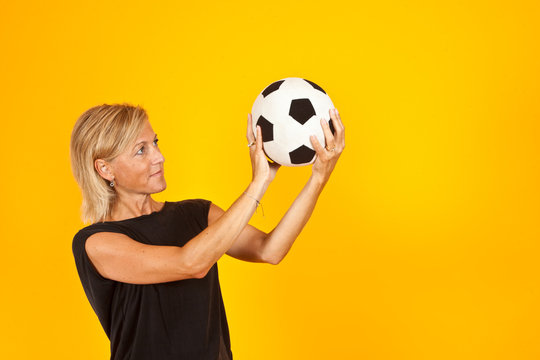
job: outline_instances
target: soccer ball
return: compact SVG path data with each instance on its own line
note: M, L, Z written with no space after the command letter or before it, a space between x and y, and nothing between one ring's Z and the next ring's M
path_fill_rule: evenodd
M256 129L257 125L261 126L263 145L263 149L267 157L273 161L286 166L302 166L312 164L316 158L316 153L309 139L310 135L315 135L322 146L326 146L324 134L319 119L324 118L329 124L333 134L334 128L330 118L329 110L334 108L332 101L321 87L311 81L300 78L291 77L274 82L265 88L257 97L252 108L252 122L254 134L257 134Z

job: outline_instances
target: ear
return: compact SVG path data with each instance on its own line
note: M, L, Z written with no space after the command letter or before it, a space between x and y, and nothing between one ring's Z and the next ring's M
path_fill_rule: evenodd
M114 179L114 175L112 174L110 165L105 161L101 159L96 159L94 163L94 166L99 175L103 178L109 181L113 180Z

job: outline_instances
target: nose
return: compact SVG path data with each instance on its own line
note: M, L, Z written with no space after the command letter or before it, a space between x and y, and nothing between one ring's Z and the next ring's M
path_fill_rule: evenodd
M165 161L164 157L161 152L159 148L157 146L153 148L153 155L152 162L155 164L160 164L164 162Z

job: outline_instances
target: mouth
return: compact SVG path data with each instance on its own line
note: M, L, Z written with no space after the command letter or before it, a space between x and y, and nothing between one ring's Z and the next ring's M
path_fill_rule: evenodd
M158 176L162 175L164 171L162 168L161 170L160 170L155 173L151 175L151 177Z

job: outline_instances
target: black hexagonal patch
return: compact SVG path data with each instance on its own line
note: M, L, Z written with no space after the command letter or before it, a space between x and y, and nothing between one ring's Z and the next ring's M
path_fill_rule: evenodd
M315 151L304 145L303 145L298 148L294 150L289 153L290 159L292 164L301 164L308 163L312 160L316 153Z
M307 122L310 118L316 114L313 106L310 100L306 98L300 99L295 99L291 101L291 104L289 114L291 117L302 125Z
M318 90L326 94L326 93L321 87L314 83L306 79L303 79L307 82L314 88L317 90Z
M271 123L261 115L257 121L256 125L260 125L262 134L263 142L273 141L272 140L274 139L273 132L273 124Z
M265 97L277 90L278 90L281 85L285 80L279 80L281 81L277 81L271 84L262 91L263 98L264 97Z

